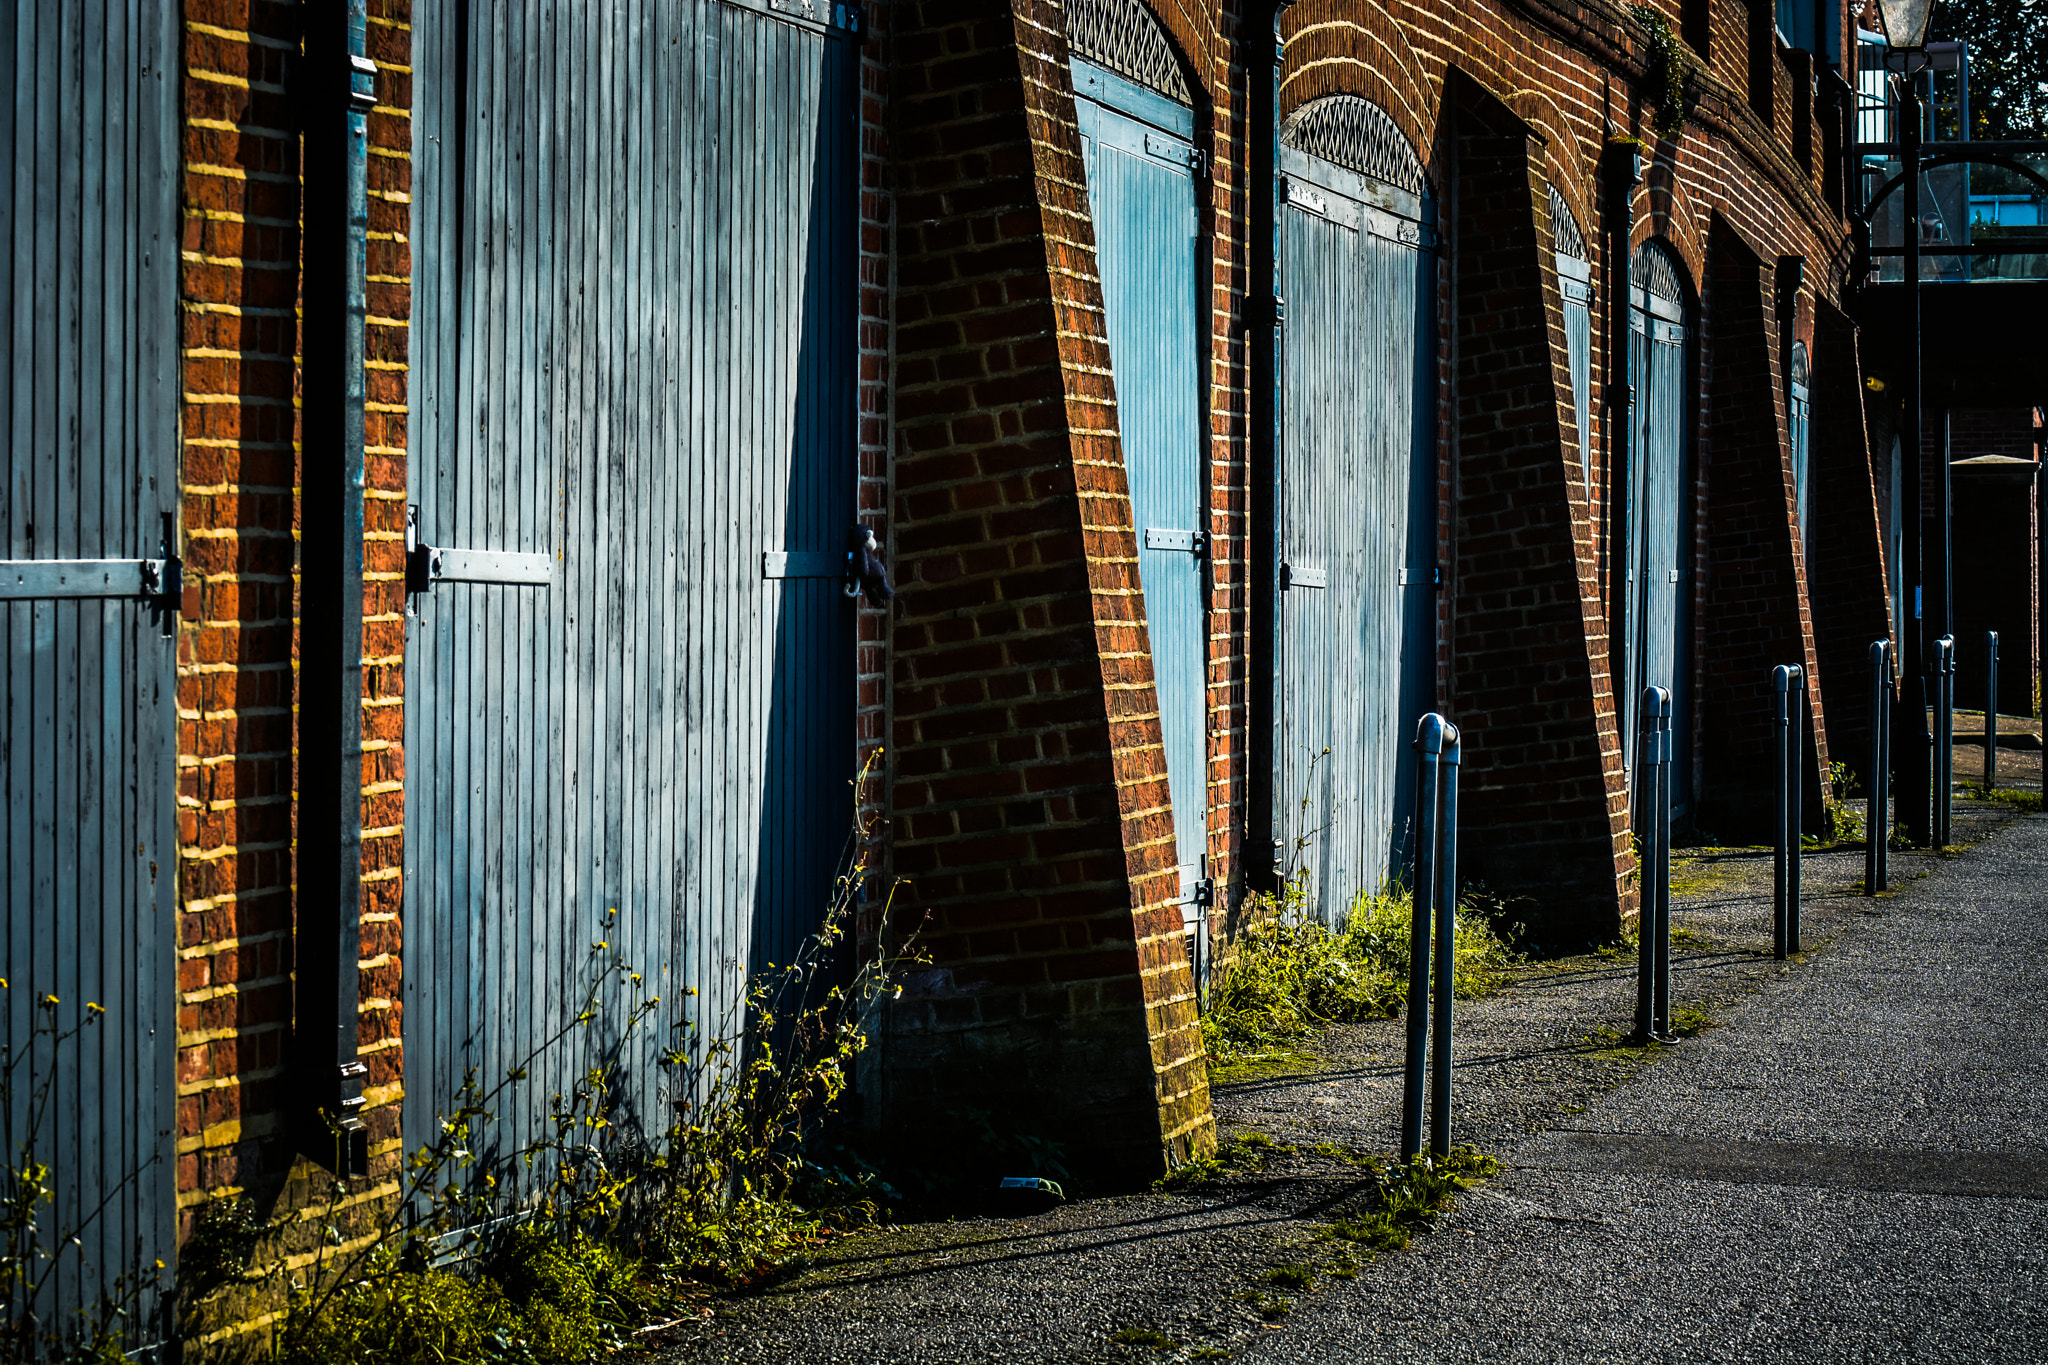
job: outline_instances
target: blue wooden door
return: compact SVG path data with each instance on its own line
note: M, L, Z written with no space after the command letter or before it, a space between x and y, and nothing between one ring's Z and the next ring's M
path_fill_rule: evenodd
M407 665L406 1133L421 1142L473 1066L491 1083L519 1065L534 1075L499 1104L498 1151L528 1139L638 993L662 997L661 1025L686 1012L707 1035L736 1027L748 973L789 958L821 921L852 816L853 628L841 580L854 509L857 167L855 46L825 4L703 1L625 11L600 6L499 7L438 0L418 7L412 490L419 538L442 573L417 594ZM600 1027L548 1044L580 1008L597 939L643 975L607 998ZM630 1119L657 1128L668 1102L655 1027L637 1045Z
M1797 519L1801 531L1802 549L1810 548L1806 543L1811 534L1810 428L1811 412L1807 348L1803 342L1795 342L1792 348L1788 394L1789 439Z
M1283 298L1281 426L1275 502L1278 575L1274 798L1282 869L1307 868L1314 903L1334 923L1358 891L1375 892L1401 872L1411 818L1414 724L1431 705L1434 656L1435 552L1434 444L1431 402L1433 215L1411 152L1346 167L1291 143L1354 149L1391 136L1378 109L1356 101L1325 111L1311 106L1284 133L1280 249ZM1363 121L1363 134L1317 137L1318 115ZM1401 183L1383 178L1392 164Z
M12 325L0 332L8 471L0 484L0 622L5 638L0 764L7 812L0 824L0 917L4 919L5 1161L18 1169L24 1148L49 1167L50 1199L37 1205L25 1273L43 1292L17 1291L3 1309L11 1323L33 1311L43 1330L66 1335L84 1313L96 1320L104 1295L133 1310L127 1344L137 1348L164 1338L160 1312L175 1256L176 831L174 602L180 394L177 288L178 8L170 4L74 0L61 4L8 6L0 20L0 60L10 94L0 112L11 249L0 256ZM122 1277L140 1285L140 1303L123 1304Z
M1574 411L1578 432L1578 450L1584 488L1590 498L1593 487L1590 385L1592 314L1591 262L1582 232L1560 192L1554 186L1549 189L1555 261L1559 280Z
M1205 313L1200 303L1195 208L1196 169L1190 108L1077 59L1074 77L1125 462L1139 547L1139 569L1161 719L1183 894L1204 876L1207 824L1206 740L1206 514L1202 363Z
M1632 271L1630 370L1636 398L1630 456L1627 574L1627 640L1628 686L1622 702L1630 765L1635 759L1634 722L1642 689L1655 685L1672 689L1674 730L1689 735L1689 652L1686 639L1691 587L1686 468L1691 418L1685 302L1674 264L1656 247L1639 250ZM1682 814L1687 805L1688 780L1682 771L1675 783L1674 810ZM1676 757L1683 769L1690 751L1690 742L1679 742Z

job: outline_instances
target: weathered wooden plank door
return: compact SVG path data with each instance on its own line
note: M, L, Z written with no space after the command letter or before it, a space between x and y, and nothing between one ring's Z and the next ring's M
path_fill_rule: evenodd
M1129 483L1184 897L1204 875L1207 829L1206 732L1206 445L1203 420L1202 317L1198 281L1192 108L1082 60L1072 65L1117 397L1122 446Z
M736 1026L749 972L788 959L821 920L851 818L853 619L841 583L855 507L858 158L856 47L825 3L706 0L639 8L433 1L418 8L412 491L423 554L407 668L406 1133L421 1142L473 1066L492 1083L539 1051L532 1080L503 1103L499 1151L533 1138L548 1095L564 1091L588 1055L551 1041L580 1009L591 943L601 938L645 976L642 987L714 1034ZM658 1129L664 1096L649 1082L626 1117ZM630 994L621 986L587 1046L604 1046ZM656 1028L634 1054L652 1078Z
M1689 519L1686 515L1687 470L1691 417L1685 294L1674 263L1660 248L1648 244L1637 252L1631 271L1631 373L1636 395L1634 439L1630 442L1629 638L1630 684L1624 701L1629 762L1634 763L1636 705L1645 686L1664 686L1672 690L1674 732L1689 737L1690 672L1687 633L1690 570ZM1675 757L1682 770L1674 782L1674 814L1688 809L1690 740L1680 739Z
M1283 128L1281 149L1282 411L1275 499L1278 605L1274 796L1282 868L1307 867L1312 898L1334 923L1358 891L1375 892L1401 872L1412 803L1414 725L1432 697L1435 516L1433 414L1431 402L1433 209L1424 197L1420 163L1383 112L1359 99L1337 97L1307 105Z
M0 489L0 610L6 641L0 761L7 793L0 835L5 927L6 1160L15 1164L24 1143L49 1167L54 1199L34 1212L42 1258L22 1268L44 1285L32 1308L45 1330L62 1332L132 1275L145 1285L130 1345L163 1339L159 1309L175 1254L175 640L175 519L178 501L177 7L166 3L10 5L0 19L0 52L12 94L0 109L11 249L0 256L12 324L1 335L8 470ZM32 1100L41 1095L41 1124L32 1127Z

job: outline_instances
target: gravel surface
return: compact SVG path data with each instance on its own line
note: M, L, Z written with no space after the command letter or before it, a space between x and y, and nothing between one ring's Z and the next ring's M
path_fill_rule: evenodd
M1674 865L1674 1002L1700 1034L1649 1052L1625 1046L1635 1000L1632 957L1595 955L1523 967L1508 990L1458 1010L1457 1135L1501 1157L1506 1173L1462 1199L1437 1230L1343 1280L1323 1277L1275 1324L1244 1300L1268 1270L1328 1255L1311 1237L1363 1190L1351 1168L1308 1150L1316 1142L1388 1150L1399 1109L1400 1021L1335 1029L1318 1043L1323 1070L1218 1088L1214 1103L1225 1134L1256 1128L1299 1150L1193 1191L1083 1201L1035 1218L923 1224L851 1240L774 1289L722 1299L660 1345L664 1361L1405 1361L2048 1360L2048 1087L2048 816L2015 821L2010 808L1957 802L1957 856L1894 853L1894 894L1860 897L1861 849L1808 853L1804 860L1806 955L1786 965L1772 959L1768 850L1682 850ZM1115 1341L1134 1330L1160 1333L1168 1347Z

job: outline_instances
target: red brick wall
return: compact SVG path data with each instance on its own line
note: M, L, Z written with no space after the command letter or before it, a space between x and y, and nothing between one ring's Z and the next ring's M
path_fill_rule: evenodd
M1802 577L1775 303L1775 271L1729 229L1715 225L1705 299L1705 432L1701 444L1704 561L1697 699L1701 758L1699 823L1723 840L1768 834L1776 739L1772 669L1778 665L1798 665L1805 671L1810 709L1809 823L1818 816L1829 759L1823 688Z
M1629 855L1614 699L1605 674L1608 642L1593 553L1592 517L1578 456L1574 411L1545 177L1531 153L1529 126L1472 84L1459 81L1451 246L1455 283L1456 406L1453 523L1453 713L1466 730L1462 869L1469 879L1533 902L1524 911L1551 941L1610 941L1631 907L1614 871Z
M290 1024L291 843L297 208L297 146L283 78L296 46L296 14L277 6L194 2L185 9L182 274L184 369L183 527L186 586L179 644L179 777L180 841L178 1143L181 1205L240 1189L262 1165L261 1143L282 1125L280 1073Z
M1857 335L1846 316L1824 304L1815 318L1811 376L1810 512L1812 537L1801 549L1815 607L1812 617L1815 650L1822 676L1828 680L1828 734L1833 758L1867 777L1870 721L1869 645L1892 634L1886 573L1889 460L1888 434L1879 459L1873 459Z
M300 44L298 7L259 0L188 0L185 6L182 271L184 418L182 515L186 586L179 645L180 860L177 1177L185 1232L207 1200L248 1193L268 1213L314 1197L311 1171L294 1163L292 1093L283 1073L291 1020L298 356L299 158L291 77ZM397 1163L399 874L402 846L402 576L409 246L410 0L371 0L368 44L378 67L378 107L370 118L369 365L367 553L364 642L364 855L362 1023L376 1179L356 1199L387 1196ZM234 1298L187 1306L194 1342L210 1351L261 1328L275 1304ZM303 1262L308 1248L288 1238L286 1265Z
M921 924L930 964L893 1012L880 1064L886 1126L924 1142L946 1142L977 1106L1011 1131L1054 1137L1069 1146L1073 1166L1121 1179L1158 1172L1167 1149L1185 1153L1213 1142L1190 976L1180 929L1174 839L1078 136L1059 10L1043 0L897 4L892 72L897 230L894 533L902 593L892 638L893 872L908 880L899 924Z

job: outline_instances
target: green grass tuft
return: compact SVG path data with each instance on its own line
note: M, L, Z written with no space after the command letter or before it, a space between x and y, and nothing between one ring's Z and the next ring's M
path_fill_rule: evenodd
M1412 904L1405 889L1355 897L1340 929L1333 930L1309 914L1306 881L1295 877L1280 898L1262 897L1214 981L1202 1028L1215 1082L1240 1078L1263 1062L1274 1072L1307 1069L1312 1060L1295 1045L1332 1024L1361 1021L1398 1012L1407 993ZM1453 958L1454 988L1461 998L1475 998L1498 990L1516 957L1482 914L1474 912L1459 915Z
M1178 1344L1174 1339L1152 1328L1132 1326L1120 1329L1111 1335L1111 1341L1121 1345L1144 1346L1163 1351L1175 1349Z

